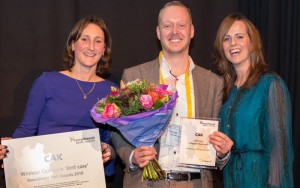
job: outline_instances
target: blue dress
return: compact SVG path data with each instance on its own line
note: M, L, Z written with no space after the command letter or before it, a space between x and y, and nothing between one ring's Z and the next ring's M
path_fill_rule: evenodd
M233 140L234 144L231 151L231 157L224 169L224 186L230 188L244 187L247 188L257 188L272 187L289 188L293 188L293 157L292 134L292 126L291 107L288 89L282 79L278 76L271 74L264 74L260 79L255 86L249 90L243 91L239 88L233 87L230 92L227 100L223 105L219 114L221 121L221 130Z
M55 71L56 72L45 72L38 78L34 82L30 92L22 122L15 131L12 136L13 138L30 137L28 136L42 135L89 129L96 128L101 128L100 135L101 141L111 145L110 138L110 131L103 125L95 123L91 118L90 111L97 100L105 97L111 90L111 86L116 86L113 82L106 80L96 83L95 87L91 93L87 95L87 99L83 99L83 95L77 84L75 79ZM78 81L84 92L86 93L92 89L94 83L90 82ZM110 161L109 164L105 164L105 175L109 176L114 173L114 161Z

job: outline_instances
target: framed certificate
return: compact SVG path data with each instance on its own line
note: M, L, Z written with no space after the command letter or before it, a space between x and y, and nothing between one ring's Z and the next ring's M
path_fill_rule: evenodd
M179 162L181 166L196 168L215 168L216 152L212 144L209 143L209 135L213 133L214 131L218 131L219 121L218 119L204 119L206 118L196 119L182 118L180 123L181 127L181 134L180 151Z
M97 187L101 188L106 186L104 172L100 142L99 129L89 129L91 130L86 130L62 133L31 137L7 140L3 140L2 144L7 145L9 152L4 160L4 168L6 184L6 188L48 188L69 187L76 188Z

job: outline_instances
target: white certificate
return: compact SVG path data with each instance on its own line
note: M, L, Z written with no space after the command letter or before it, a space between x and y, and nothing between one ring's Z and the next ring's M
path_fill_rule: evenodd
M195 168L208 167L214 167L216 158L216 151L213 146L213 145L209 143L209 135L213 133L214 131L218 131L219 120L205 119L195 119L181 118L181 135L180 152L179 163L183 166L191 167Z
M99 129L91 129L87 130L70 132L23 138L7 140L2 141L2 145L7 145L9 152L4 160L4 166L6 185L7 188L65 188L69 187L76 188L92 188L96 187L99 188L106 187L100 142Z

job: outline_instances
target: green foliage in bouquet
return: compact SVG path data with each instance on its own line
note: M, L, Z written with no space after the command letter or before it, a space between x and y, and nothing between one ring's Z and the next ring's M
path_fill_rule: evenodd
M120 89L113 88L109 95L106 98L102 99L95 104L97 113L102 114L103 117L112 118L127 116L149 111L155 110L162 107L166 102L168 102L173 93L162 89L157 85L150 83L145 80L142 81L138 80L132 81L134 82L129 82L125 85L121 85Z

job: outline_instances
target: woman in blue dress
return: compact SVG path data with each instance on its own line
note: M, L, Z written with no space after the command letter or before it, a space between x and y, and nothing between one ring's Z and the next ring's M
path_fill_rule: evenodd
M69 35L63 57L65 70L61 71L45 72L39 77L34 82L30 92L22 122L15 131L11 137L17 138L66 132L96 128L100 128L100 136L102 144L102 157L105 164L105 175L111 176L114 172L114 161L115 153L113 149L110 145L110 133L108 129L102 129L103 125L101 127L93 121L90 115L90 111L97 100L105 97L110 91L112 86L116 86L113 82L103 79L107 75L110 63L111 51L111 37L104 21L98 17L92 16L79 20L75 25ZM0 159L4 158L6 154L5 146L0 145Z
M241 14L229 14L222 22L220 26L216 37L214 54L218 68L224 79L224 91L225 101L219 114L221 121L221 131L228 135L234 142L231 152L230 160L225 167L223 172L224 178L224 185L231 188L240 187L252 188L269 187L274 187L289 188L293 187L293 154L291 104L288 90L284 82L277 74L270 71L264 59L262 49L262 43L258 31L250 21Z

